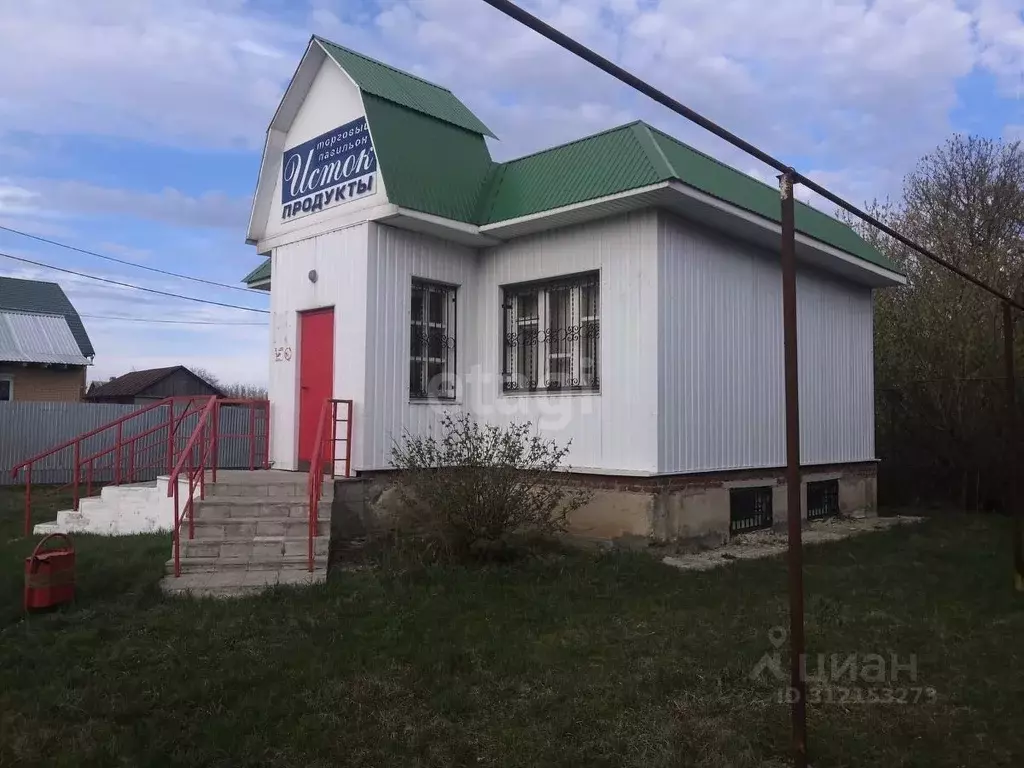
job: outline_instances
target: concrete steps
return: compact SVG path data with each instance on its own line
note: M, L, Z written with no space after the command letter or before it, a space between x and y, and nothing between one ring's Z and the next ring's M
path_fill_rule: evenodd
M190 540L184 537L181 541L181 556L183 561L197 558L248 559L271 559L277 557L308 556L308 537L305 533L301 536L288 537L280 536L257 536L226 538L197 538ZM314 538L314 554L321 556L327 556L330 540L329 532Z
M78 510L60 510L55 521L35 525L33 531L37 536L55 532L72 533L86 533L102 535L129 535L165 531L170 531L173 526L173 501L167 494L169 480L165 475L152 482L103 487L99 495L80 499ZM188 482L179 482L179 493L182 498L187 497Z
M195 500L194 538L188 539L187 524L182 526L180 558L181 578L173 576L173 556L166 564L167 575L162 585L167 593L218 597L247 594L277 584L307 584L325 581L330 543L333 482L325 482L314 540L314 572L309 572L308 550L309 546L307 475L270 470L249 472L219 472L217 483L207 482L205 500Z

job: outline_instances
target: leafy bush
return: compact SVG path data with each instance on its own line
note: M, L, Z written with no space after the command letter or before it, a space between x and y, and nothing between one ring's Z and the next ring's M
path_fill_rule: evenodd
M572 441L562 446L537 434L529 422L499 426L481 425L468 414L446 415L441 422L440 436L418 436L406 433L392 447L392 465L403 472L396 485L405 509L394 522L396 533L426 546L432 554L446 558L461 558L510 549L514 540L529 536L549 536L566 530L567 516L588 502L590 491L568 485L555 472L560 469Z

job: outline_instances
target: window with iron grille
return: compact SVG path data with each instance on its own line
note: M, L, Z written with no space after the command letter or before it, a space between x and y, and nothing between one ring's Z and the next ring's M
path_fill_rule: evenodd
M545 282L507 286L503 288L504 332L503 386L504 392L569 391L598 391L600 387L600 371L599 367L600 331L599 273L588 273Z
M456 286L415 280L412 284L410 321L410 397L416 399L453 399L456 394Z
M773 490L771 486L748 488L736 488L730 490L730 534L736 534L769 528L773 525Z
M807 514L808 520L823 519L839 515L839 498L838 479L822 481L808 482L806 491L807 495Z

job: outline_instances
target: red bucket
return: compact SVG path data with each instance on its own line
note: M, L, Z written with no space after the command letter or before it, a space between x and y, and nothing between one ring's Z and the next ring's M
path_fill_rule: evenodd
M26 610L50 608L73 600L75 584L75 551L71 539L64 533L55 533L46 536L39 542L25 563L25 580L24 603ZM55 538L62 538L65 542L65 547L42 551L44 544Z

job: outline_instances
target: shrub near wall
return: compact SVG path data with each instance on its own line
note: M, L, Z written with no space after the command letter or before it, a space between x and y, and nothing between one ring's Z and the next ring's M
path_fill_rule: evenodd
M402 502L401 510L392 522L392 532L397 540L414 543L426 553L444 559L464 559L513 548L529 536L549 537L566 530L568 515L588 503L590 490L551 481L553 473L566 468L562 465L572 442L562 445L539 436L529 422L503 426L481 425L468 414L446 415L440 425L440 435L417 436L407 433L392 447L392 465L403 472L395 487Z

